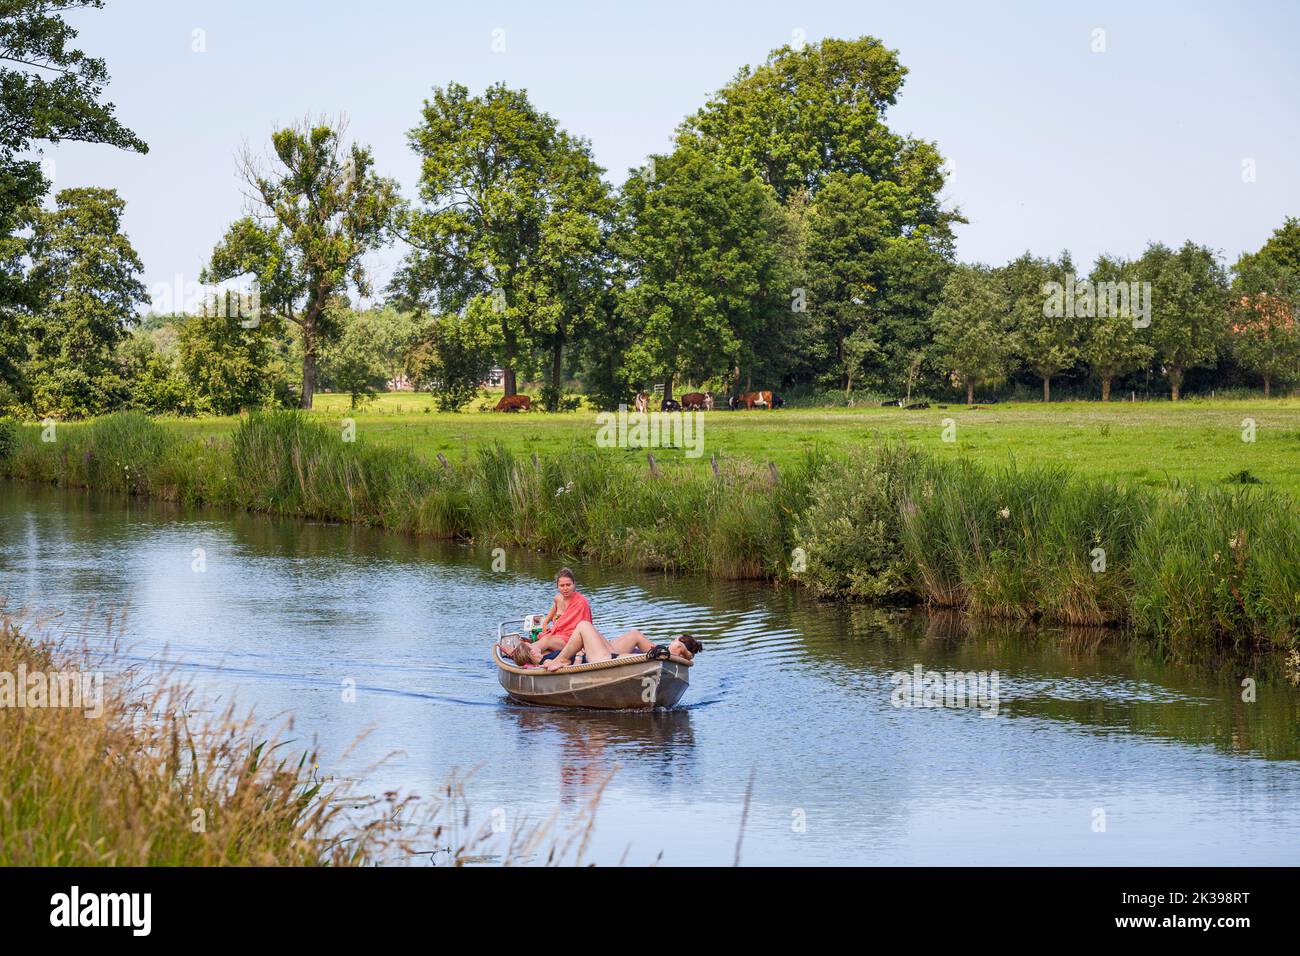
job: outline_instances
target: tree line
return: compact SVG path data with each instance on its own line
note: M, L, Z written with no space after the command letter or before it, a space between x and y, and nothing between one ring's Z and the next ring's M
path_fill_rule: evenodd
M756 67L746 67L678 127L672 150L651 156L613 189L586 141L565 131L521 91L498 83L477 94L456 82L433 90L407 140L422 162L414 196L376 170L371 149L349 140L341 119L309 119L274 132L265 158L246 152L238 163L251 211L225 228L199 278L206 283L244 283L257 289L256 315L220 308L138 318L147 296L141 262L120 227L125 204L111 188L64 189L44 208L49 186L31 150L69 138L146 150L101 101L106 68L70 46L76 35L58 14L73 3L18 0L0 30L5 62L37 64L37 69L4 68L0 92L10 116L0 143L0 345L0 404L30 414L87 415L118 408L225 413L269 403L310 407L320 387L366 396L402 375L451 410L473 401L490 368L502 367L507 396L525 382L540 383L543 407L567 408L576 386L597 406L612 407L657 384L669 399L686 384L728 395L755 388L980 398L1007 386L1067 382L1109 399L1113 388L1161 380L1176 400L1184 390L1260 384L1267 392L1300 376L1300 221L1289 217L1260 249L1227 268L1209 247L1151 245L1134 261L1103 255L1082 275L1066 252L1052 260L1027 253L1001 267L957 263L953 229L966 219L941 199L946 174L937 144L891 131L885 120L908 74L895 52L873 37L781 47ZM364 257L396 244L404 256L386 289L372 288Z

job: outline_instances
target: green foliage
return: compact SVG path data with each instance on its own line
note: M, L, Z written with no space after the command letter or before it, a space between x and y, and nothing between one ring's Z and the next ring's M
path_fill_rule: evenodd
M1149 365L1156 353L1149 343L1149 331L1134 326L1135 318L1131 295L1128 308L1107 309L1105 315L1099 314L1089 321L1086 327L1080 354L1102 384L1102 400L1109 401L1111 383L1115 378ZM1137 280L1137 272L1134 264L1103 256L1097 260L1089 278L1096 289L1101 282L1130 283Z
M19 430L17 422L7 417L0 417L0 468L3 468L13 455L18 446L19 440Z
M865 175L873 182L890 182L902 186L906 192L933 197L943 186L942 160L933 144L894 134L884 123L885 111L894 104L907 72L895 53L873 37L852 40L827 39L795 50L787 45L773 52L762 66L743 69L698 112L681 126L679 142L697 140L723 164L757 177L772 187L783 202L802 189L815 194L825 177L834 172Z
M919 453L902 444L885 444L875 448L864 446L828 464L811 487L807 509L802 511L795 537L804 553L806 569L793 575L817 594L875 602L904 599L913 595L913 579L900 542L901 523L898 502L905 490L914 486L925 462Z
M935 352L946 368L952 370L953 385L965 385L968 404L972 401L975 386L997 384L1009 374L1014 354L1014 342L1010 336L1009 319L1010 309L1006 287L997 273L983 266L960 265L954 269L944 287L941 300L933 315L935 331Z
M1036 257L1026 252L999 271L1007 288L1014 343L1017 354L1043 382L1044 401L1050 400L1050 380L1057 374L1072 367L1080 357L1080 343L1083 336L1083 319L1077 309L1053 308L1048 293L1051 282L1062 290L1076 279L1074 267L1067 253L1062 254L1058 262Z
M279 393L277 385L283 378L285 369L274 353L274 326L265 322L254 328L245 328L239 317L201 313L184 318L177 325L179 361L195 407L199 410L222 415L234 414L242 410L276 403Z
M927 345L926 319L937 301L951 263L954 245L950 224L933 203L909 194L899 183L872 180L864 174L829 174L808 211L803 268L808 287L806 344L800 351L823 381L851 392L855 378L866 374L871 381L902 387L909 354Z
M1171 397L1177 401L1187 369L1213 364L1224 337L1228 291L1226 275L1212 250L1196 245L1189 240L1176 252L1159 243L1152 243L1135 265L1139 279L1152 283L1151 341L1171 387Z
M506 371L506 394L514 394L517 370L528 371L538 349L559 356L564 344L589 320L602 292L603 274L599 259L602 220L610 209L610 199L587 143L559 129L554 119L532 106L525 92L493 84L480 96L471 96L467 88L455 83L434 90L433 99L425 102L421 124L408 135L412 146L421 158L420 207L402 215L402 231L412 247L391 285L399 303L411 310L445 316L460 315L474 307L476 323L490 311L498 327L499 356Z
M633 174L623 189L615 247L628 272L617 307L621 319L638 331L626 354L622 378L632 391L654 382L669 382L682 373L692 382L727 375L742 358L746 344L759 339L767 318L788 307L789 275L781 255L782 212L768 188L717 162L695 147L683 146L670 156L653 158L653 175Z
M73 417L97 414L119 406L128 392L113 352L125 336L136 304L146 300L146 289L139 279L143 266L120 226L125 204L112 189L84 188L60 191L55 211L38 214L30 249L32 262L29 279L39 307L27 320L26 334L29 344L25 375L31 394L31 406L38 415L52 414Z
M261 169L248 153L243 157L242 174L259 206L260 218L244 217L230 226L203 273L202 281L219 281L250 275L256 281L264 320L284 320L299 328L302 354L302 408L311 408L316 385L316 366L322 350L339 334L337 300L351 286L364 296L371 293L363 263L365 255L385 246L399 201L397 183L376 174L370 148L343 142L344 123L321 122L306 121L273 132L272 142L276 163L270 171Z
M0 387L17 388L21 382L24 339L19 327L20 314L38 307L38 299L25 274L24 258L29 254L27 232L41 214L39 205L51 186L40 167L41 144L67 140L107 144L144 153L148 146L115 119L113 104L102 102L101 93L109 78L104 60L90 57L72 45L79 33L61 18L65 11L103 7L101 0L5 0L0 18L0 165Z
M459 411L479 394L479 383L485 379L500 344L501 328L497 317L485 300L476 300L463 314L443 316L429 321L408 359L408 374L416 388L431 390L435 395L439 409L443 411Z

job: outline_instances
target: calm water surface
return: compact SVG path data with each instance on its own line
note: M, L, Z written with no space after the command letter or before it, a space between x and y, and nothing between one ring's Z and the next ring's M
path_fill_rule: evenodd
M0 482L0 596L11 609L57 614L56 631L98 646L120 636L133 662L168 660L211 707L234 700L271 722L293 718L293 737L321 748L321 767L365 792L434 792L453 770L473 770L467 794L477 817L501 809L509 820L580 816L593 789L613 773L597 812L589 857L597 862L731 863L748 785L753 781L741 861L754 864L1300 864L1300 693L1283 680L1249 670L1178 667L1143 658L1117 642L996 628L968 631L952 620L831 605L763 586L668 578L573 564L605 634L636 625L657 640L688 628L707 644L680 709L654 715L553 711L512 704L501 689L487 653L496 622L547 609L558 559L512 553L507 572L493 572L488 552L374 531L169 506ZM894 673L924 670L998 671L999 714L982 718L980 709L893 707ZM1257 678L1257 701L1241 702L1241 677ZM356 702L341 700L347 680L356 681ZM192 570L197 548L205 553L206 571Z

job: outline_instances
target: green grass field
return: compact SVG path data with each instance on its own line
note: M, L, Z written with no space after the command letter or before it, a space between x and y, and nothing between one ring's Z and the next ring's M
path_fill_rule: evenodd
M984 465L1050 463L1064 465L1082 475L1113 478L1138 485L1160 486L1173 479L1217 483L1244 469L1270 487L1300 493L1300 399L1149 402L1144 404L1081 402L1005 404L971 409L959 404L916 411L877 407L706 413L702 457L688 460L681 450L656 449L656 459L707 468L710 455L741 457L782 466L796 461L806 449L840 450L881 437L898 437L945 456L965 456ZM439 452L455 462L468 450L498 440L516 452L561 453L568 447L594 448L597 426L594 412L497 414L470 410L459 413L439 413L428 395L386 394L353 413L345 395L318 394L315 415L327 422L353 416L361 440L406 446L432 461ZM238 418L168 419L168 426L188 435L201 437L230 433ZM615 456L644 458L644 449L612 449L606 453ZM943 441L945 418L955 422L956 442ZM1243 441L1244 419L1255 422L1255 441Z

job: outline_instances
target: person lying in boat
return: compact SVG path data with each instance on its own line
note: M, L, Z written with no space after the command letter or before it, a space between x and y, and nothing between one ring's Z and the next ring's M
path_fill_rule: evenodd
M580 652L585 662L590 663L615 659L622 655L644 653L652 660L677 656L689 661L697 653L703 650L703 644L687 633L673 639L668 645L655 645L637 629L632 629L612 640L607 639L589 623L583 621L575 629L568 643L557 655L543 660L543 667L552 671L557 670L574 662Z

